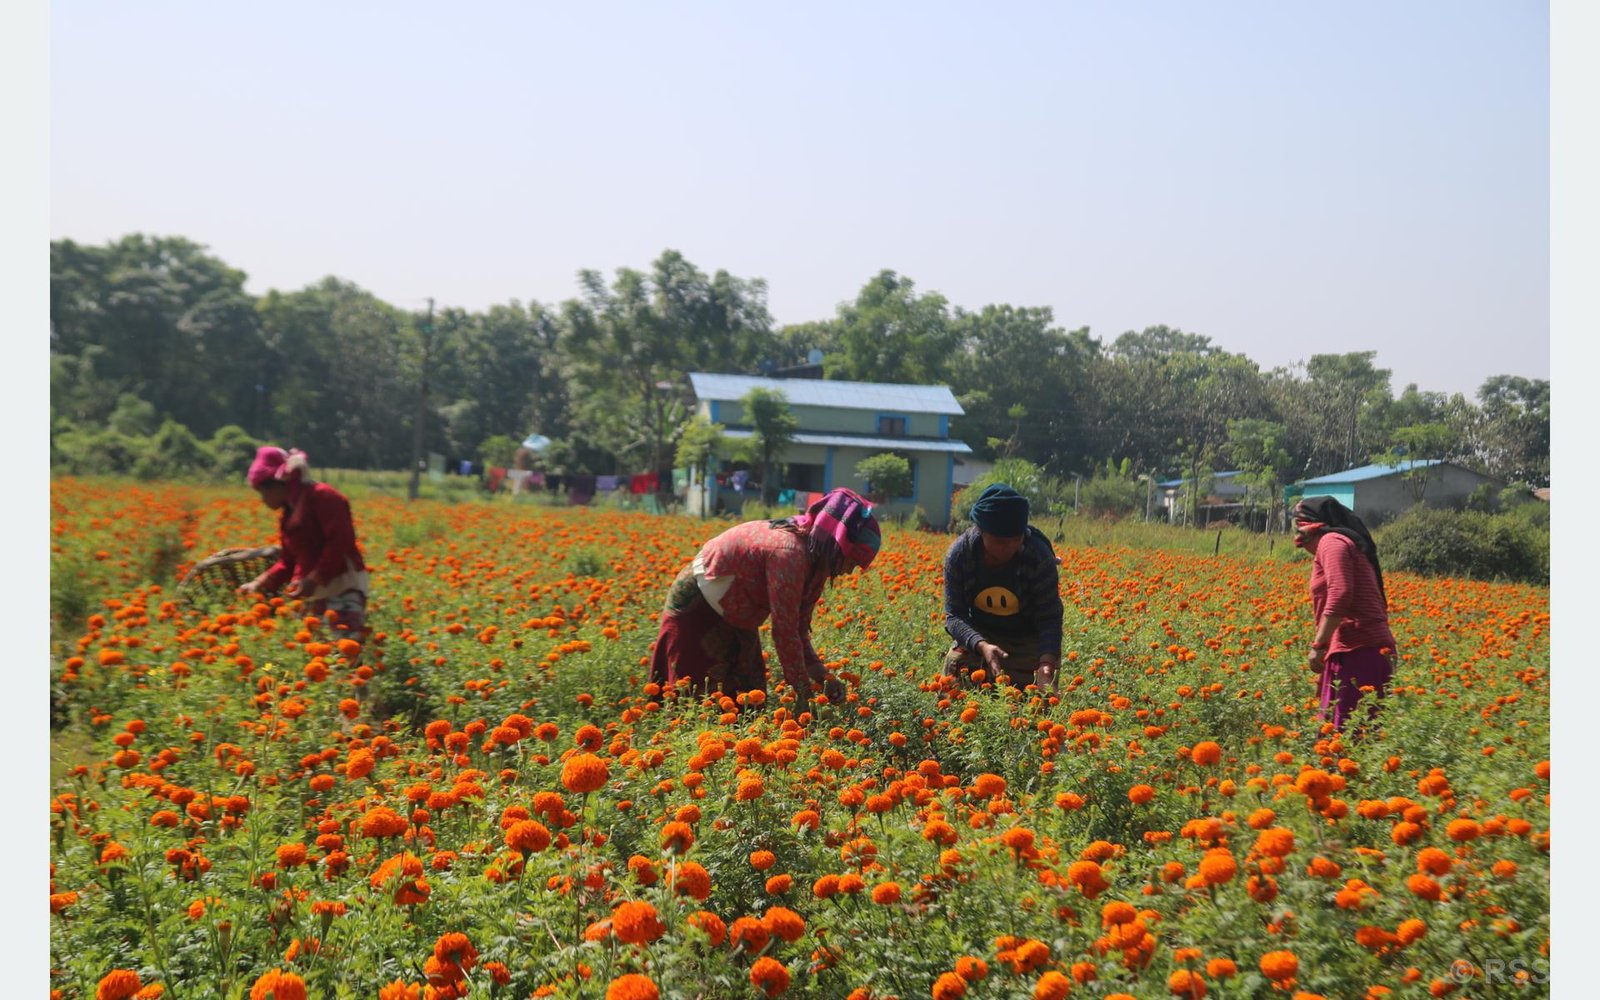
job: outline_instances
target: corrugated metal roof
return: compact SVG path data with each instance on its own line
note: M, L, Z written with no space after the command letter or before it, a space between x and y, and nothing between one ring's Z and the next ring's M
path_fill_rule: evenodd
M797 444L873 449L965 454L969 454L973 451L965 442L957 440L940 440L921 438L879 437L800 432L794 435L793 441ZM753 431L736 429L723 432L727 438L742 439L753 436Z
M702 400L737 401L754 387L781 390L793 405L873 410L904 413L926 413L960 415L965 413L949 388L941 385L917 385L810 379L776 379L753 376L692 372L689 377L695 395Z
M1346 470L1332 474L1300 481L1297 485L1305 486L1345 484L1378 478L1442 464L1442 460L1414 460L1397 465L1371 464Z
M1221 480L1235 477L1241 474L1241 470L1233 470L1231 471L1215 472L1210 474L1210 478L1214 480ZM1177 488L1182 486L1187 481L1181 478L1158 482L1156 486L1162 488Z

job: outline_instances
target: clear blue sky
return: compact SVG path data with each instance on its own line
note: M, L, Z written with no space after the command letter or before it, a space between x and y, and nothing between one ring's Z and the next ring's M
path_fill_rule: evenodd
M1200 333L1271 368L1322 352L1375 349L1395 385L1470 394L1491 373L1549 378L1549 17L1545 3L1467 0L1323 3L1188 2L1038 4L752 4L54 3L50 16L51 235L98 243L132 231L188 235L250 274L250 290L292 289L336 273L405 308L427 298L475 309L514 298L554 303L575 295L578 268L643 267L671 246L702 268L767 279L771 312L780 324L827 317L879 269L892 268L969 309L993 302L1051 306L1059 323L1103 338L1161 323Z

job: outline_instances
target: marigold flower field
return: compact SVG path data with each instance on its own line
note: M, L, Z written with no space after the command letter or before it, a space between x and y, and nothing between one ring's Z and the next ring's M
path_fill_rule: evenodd
M464 997L717 998L1404 997L1548 993L1549 619L1547 589L1388 575L1397 685L1366 740L1320 734L1304 654L1311 630L1305 562L1245 562L1152 551L1062 549L1066 660L1058 693L956 687L942 677L941 559L950 536L891 531L871 572L841 579L818 604L813 639L850 694L797 719L780 685L745 705L647 687L645 665L667 583L719 523L592 510L356 499L357 524L374 580L364 647L279 599L195 606L149 580L225 546L271 543L276 522L246 491L59 480L52 485L56 654L51 665L61 744L78 747L51 792L51 995L63 997Z

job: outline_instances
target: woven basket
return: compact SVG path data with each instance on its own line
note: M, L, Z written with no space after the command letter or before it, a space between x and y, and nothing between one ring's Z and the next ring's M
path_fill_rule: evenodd
M257 548L229 548L215 552L194 565L178 584L178 592L192 603L230 597L241 586L252 581L276 563L281 551L276 545Z

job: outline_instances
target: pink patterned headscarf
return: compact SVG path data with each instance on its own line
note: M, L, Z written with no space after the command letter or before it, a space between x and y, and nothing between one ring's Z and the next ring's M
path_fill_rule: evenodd
M247 473L247 481L253 489L275 480L293 482L299 480L307 465L307 459L304 452L294 449L288 451L274 446L261 446Z
M848 488L841 487L830 491L810 506L805 513L794 518L795 526L811 534L822 534L832 538L849 561L863 569L870 567L881 545L881 530L869 502Z

